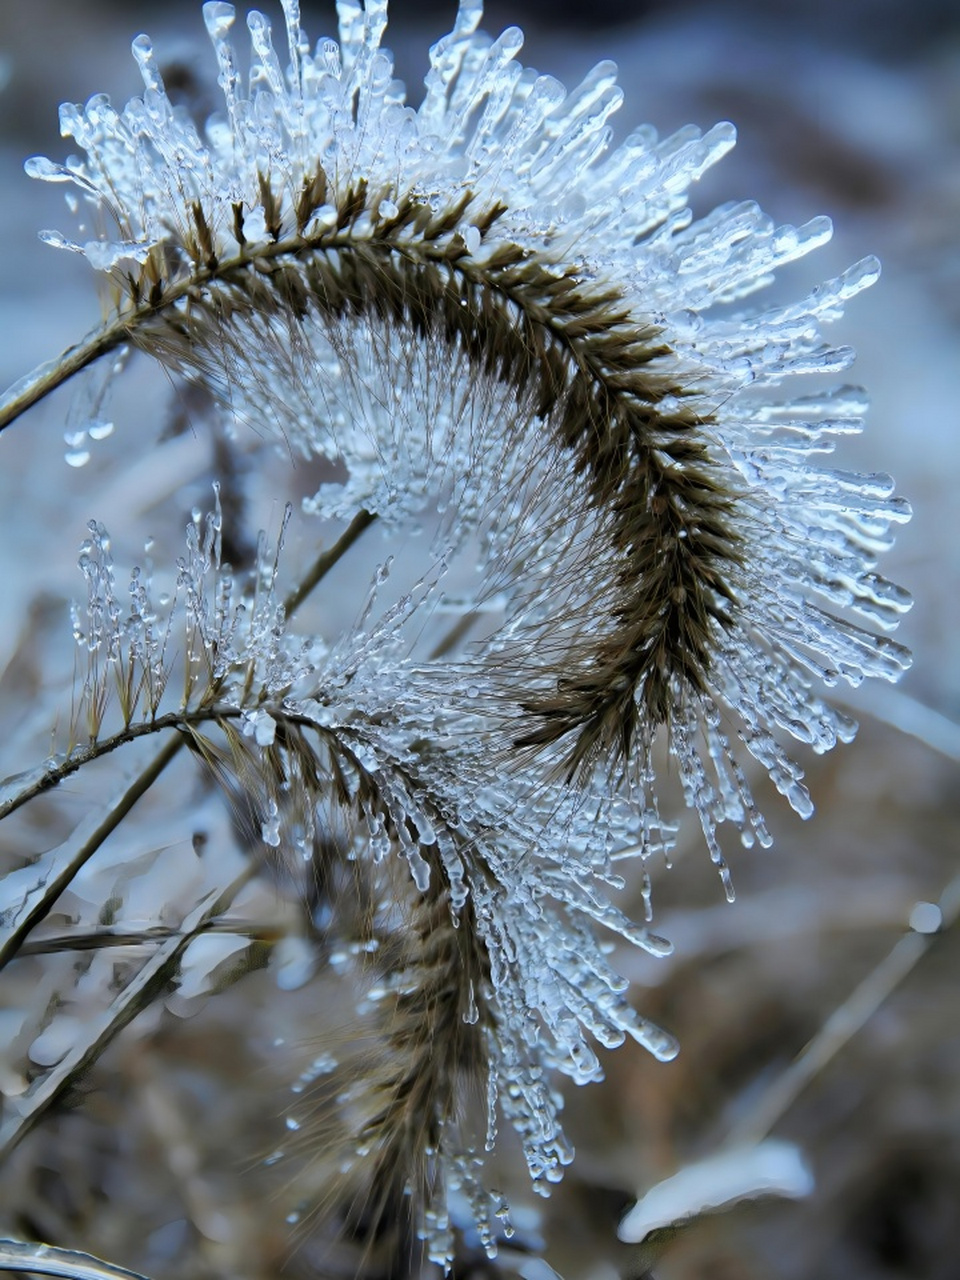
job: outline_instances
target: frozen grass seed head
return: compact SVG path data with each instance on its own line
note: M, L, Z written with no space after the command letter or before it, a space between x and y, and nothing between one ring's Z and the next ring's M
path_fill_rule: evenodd
M102 96L60 110L62 127L80 151L63 165L35 158L29 173L76 186L95 239L44 238L84 255L114 293L116 313L76 362L131 344L212 392L233 428L250 423L295 454L332 460L343 469L305 504L321 518L375 515L386 527L433 519L436 578L394 611L261 699L270 714L321 734L315 770L364 823L367 857L399 851L412 870L414 947L399 964L394 1048L413 1073L376 1086L380 1110L359 1103L366 1152L409 1171L382 1197L383 1213L415 1182L434 1256L450 1262L450 1226L433 1182L438 1158L493 1240L471 1140L458 1133L458 1061L427 1052L464 1021L455 1044L487 1079L489 1147L501 1114L518 1130L536 1184L556 1180L569 1157L545 1072L595 1080L601 1068L583 1032L615 1045L629 1033L665 1058L673 1043L633 1013L592 932L597 922L657 951L660 945L606 901L616 855L630 848L644 858L662 844L652 752L664 735L711 853L729 884L716 828L730 821L746 843L769 840L741 764L749 753L802 817L813 808L783 735L823 751L852 736L854 725L820 698L824 685L900 676L909 658L887 635L910 602L875 569L907 507L885 475L860 475L824 466L837 437L860 430L865 398L855 388L804 392L804 376L843 372L853 356L821 333L880 271L869 258L790 305L753 301L778 270L829 239L828 220L778 228L753 202L725 205L695 221L687 202L689 187L734 144L732 125L659 137L645 126L613 149L608 117L622 104L613 63L601 63L574 91L519 64L516 27L493 39L478 30L481 5L461 2L453 31L433 45L422 104L411 108L382 43L387 5L339 0L339 39L308 43L295 0L284 0L286 54L277 53L267 17L249 14L250 74L242 73L231 4L203 6L225 102L203 131L168 99L149 39L133 41L145 92L119 112ZM500 622L483 640L442 662L412 661L406 628L456 556L470 554L480 570L464 611L495 603ZM423 1114L428 1151L410 1175L411 1097Z

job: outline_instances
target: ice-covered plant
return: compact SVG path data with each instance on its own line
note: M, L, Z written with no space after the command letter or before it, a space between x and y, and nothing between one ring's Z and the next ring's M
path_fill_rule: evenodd
M856 388L793 393L793 376L841 372L853 357L820 333L879 272L869 258L796 303L760 308L744 303L781 268L829 238L828 220L780 228L749 202L692 219L688 188L734 144L731 125L659 138L645 127L612 150L609 117L622 101L612 63L601 63L574 92L516 62L522 34L483 35L478 0L461 0L453 31L433 45L423 101L411 107L383 44L386 0L338 0L339 38L310 47L294 0L284 0L285 60L263 14L248 15L253 57L246 77L232 38L233 6L203 5L225 103L202 127L168 97L148 38L133 41L145 91L119 111L102 95L61 109L61 128L78 149L66 162L28 161L31 176L68 185L86 231L42 237L86 257L109 293L110 315L87 339L10 390L0 413L3 428L62 383L92 367L98 403L131 350L146 353L206 400L225 457L279 452L317 464L320 486L301 504L325 550L284 598L284 561L262 538L247 573L231 570L223 546L247 538L229 513L264 484L255 468L231 469L207 514L195 511L169 591L136 568L121 588L106 528L93 521L80 558L88 599L73 611L80 673L55 753L32 773L8 781L0 805L4 817L135 738L167 736L121 797L52 852L11 872L5 881L3 961L20 954L65 892L96 865L93 855L182 747L188 749L230 800L246 861L213 868L199 907L98 1015L54 1067L6 1104L4 1140L10 1147L162 984L183 984L199 936L251 875L284 875L300 887L318 958L356 979L379 1047L352 1065L315 1154L326 1204L346 1233L425 1240L428 1257L448 1267L470 1222L491 1254L508 1229L484 1168L502 1125L515 1129L537 1190L559 1179L572 1154L558 1122L557 1075L582 1083L602 1077L594 1041L613 1047L629 1035L666 1060L675 1042L636 1013L608 959L611 934L658 954L668 946L615 906L622 859L645 861L671 843L658 809L655 754L665 742L729 894L718 826L731 822L745 843L770 841L744 773L752 757L803 818L813 809L785 735L823 751L852 736L854 724L820 699L822 686L901 674L907 654L887 637L909 600L875 571L893 524L909 516L888 479L823 466L837 437L859 430L864 401ZM298 628L297 610L370 525L393 544L351 626L334 633ZM69 433L70 462L83 464L98 421ZM60 1011L46 1009L31 1034L50 1036ZM408 573L412 531L420 533L420 568Z

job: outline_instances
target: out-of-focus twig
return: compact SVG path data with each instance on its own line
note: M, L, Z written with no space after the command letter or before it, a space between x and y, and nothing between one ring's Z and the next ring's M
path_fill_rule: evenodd
M867 714L874 719L918 740L947 759L960 763L960 724L899 689L885 688L881 690L869 690L853 698L845 698L838 692L835 699L861 714Z
M257 863L250 863L231 885L205 898L184 921L180 932L158 948L132 980L101 1015L89 1019L83 1036L57 1066L33 1086L24 1099L23 1109L17 1114L12 1114L0 1129L0 1161L6 1158L38 1122L54 1102L96 1061L116 1035L139 1014L173 977L187 947L209 919L223 913L238 893L260 871Z
M933 945L938 934L950 928L960 915L960 875L948 884L935 908L930 904L919 904L911 918L912 927L828 1019L792 1064L772 1084L749 1114L730 1131L726 1145L737 1145L759 1141L769 1133L806 1087L866 1023ZM935 925L929 930L927 920Z
M61 1277L65 1280L148 1280L141 1274L103 1261L89 1254L53 1247L48 1245L5 1240L0 1240L0 1271L15 1271L37 1275Z

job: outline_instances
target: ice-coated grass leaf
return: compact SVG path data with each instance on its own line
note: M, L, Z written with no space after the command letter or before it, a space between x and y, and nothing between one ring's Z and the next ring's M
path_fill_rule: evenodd
M63 1280L149 1280L140 1273L113 1265L89 1254L47 1245L9 1240L0 1240L0 1271L16 1271L36 1275L59 1277Z

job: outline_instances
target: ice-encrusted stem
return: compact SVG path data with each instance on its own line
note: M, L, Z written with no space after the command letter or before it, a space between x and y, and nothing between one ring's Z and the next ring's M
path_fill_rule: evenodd
M129 319L121 314L107 325L93 331L84 341L69 349L56 359L45 363L9 388L0 400L0 431L4 430L30 409L102 357L116 350L129 340Z
M110 1263L86 1253L37 1243L8 1240L0 1240L0 1271L14 1271L34 1275L58 1277L62 1280L149 1280L145 1275Z

